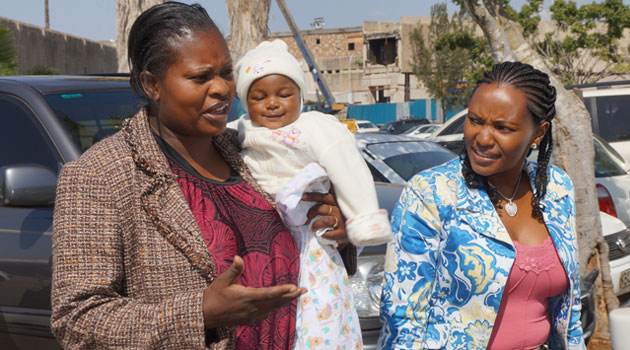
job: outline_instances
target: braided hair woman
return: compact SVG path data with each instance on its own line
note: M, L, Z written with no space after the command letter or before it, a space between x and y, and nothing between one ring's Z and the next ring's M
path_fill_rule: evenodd
M392 214L392 229L396 236L388 251L380 315L384 325L379 343L382 348L413 349L548 349L583 349L580 315L579 271L575 233L575 205L571 180L562 170L549 164L552 147L551 127L555 112L556 92L547 75L527 64L516 62L503 62L494 66L477 84L473 92L464 126L464 150L459 158L418 174L410 180ZM538 163L526 160L532 149L538 149Z

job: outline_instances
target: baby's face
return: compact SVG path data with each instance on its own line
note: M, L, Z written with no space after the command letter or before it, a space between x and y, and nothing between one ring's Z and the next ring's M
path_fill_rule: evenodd
M300 89L291 79L283 75L277 74L272 74L263 77L253 82L249 89L247 100L248 109L251 120L256 124L271 129L276 129L285 126L294 122L299 116L301 106Z

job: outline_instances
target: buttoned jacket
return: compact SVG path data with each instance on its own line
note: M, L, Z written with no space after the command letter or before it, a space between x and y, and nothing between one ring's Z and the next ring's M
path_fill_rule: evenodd
M461 171L461 159L455 159L447 163L420 173L410 180L392 214L392 228L396 238L388 247L381 307L381 319L384 323L378 344L384 349L485 349L489 340L509 273L515 258L514 245L485 190L466 187ZM580 322L580 297L578 257L575 233L575 206L572 183L567 175L557 167L550 166L548 172L547 192L540 202L544 206L543 218L568 278L569 286L565 292L549 300L549 311L551 318L551 329L548 343L552 349L580 349L584 347ZM533 183L537 165L528 161L525 166L530 182Z

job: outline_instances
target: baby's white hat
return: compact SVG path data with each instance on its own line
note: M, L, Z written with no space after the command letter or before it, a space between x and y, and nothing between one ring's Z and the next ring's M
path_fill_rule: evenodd
M305 88L305 77L299 62L289 53L287 44L279 39L271 41L265 41L259 44L256 48L249 51L239 60L235 67L237 78L236 90L239 98L245 111L248 112L247 103L247 96L249 88L254 81L262 77L273 74L281 74L291 79L300 88L301 105L303 105L303 100Z

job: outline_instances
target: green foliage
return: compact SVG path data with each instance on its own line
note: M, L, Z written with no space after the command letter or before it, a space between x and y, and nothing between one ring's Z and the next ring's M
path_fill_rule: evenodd
M627 62L628 57L626 48L619 47L619 41L622 37L624 29L630 28L630 8L620 0L605 0L599 3L586 4L578 7L574 1L555 0L550 9L557 27L567 33L564 37L555 33L545 33L544 38L536 43L537 50L551 61L554 72L567 84L594 82L607 75L629 73Z
M452 109L460 109L466 106L475 83L481 76L484 70L490 68L493 64L489 49L484 39L475 36L473 26L468 24L461 13L451 18L448 17L446 3L432 5L431 14L431 20L427 41L421 27L414 29L411 35L411 42L413 53L412 67L414 75L422 82L431 96L440 100L443 114Z
M56 68L48 66L44 64L37 64L29 69L26 73L26 75L55 75L59 73L59 72Z
M17 55L14 45L12 34L8 28L0 26L0 75L12 75L16 74L18 66Z
M619 47L619 41L623 36L624 29L630 28L630 8L620 0L603 0L578 7L573 0L554 0L550 10L557 29L547 33L538 32L540 21L539 13L542 8L543 0L528 0L518 12L512 8L509 0L483 0L490 10L498 11L521 24L524 35L547 60L553 72L566 84L586 83L598 81L605 76L630 73L630 48ZM463 0L451 0L464 10Z

